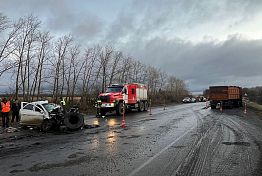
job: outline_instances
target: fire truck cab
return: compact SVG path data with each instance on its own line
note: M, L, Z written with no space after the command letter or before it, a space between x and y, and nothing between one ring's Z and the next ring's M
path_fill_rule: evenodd
M105 93L101 93L98 97L97 106L96 104L97 110L97 114L103 116L108 112L116 111L117 116L118 115L122 115L123 113L123 108L125 108L125 110L137 109L139 112L148 110L148 104L147 89L146 85L138 83L127 83L123 84L113 84L107 87L107 89Z

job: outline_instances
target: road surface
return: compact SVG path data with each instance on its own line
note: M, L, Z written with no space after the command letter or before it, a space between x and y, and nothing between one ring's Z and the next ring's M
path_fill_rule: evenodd
M147 175L153 176L188 175L235 175L239 176L256 175L262 175L262 118L250 111L246 114L243 113L243 109L228 109L222 112L218 110L205 109L205 103L195 103L174 106L170 106L165 110L162 108L154 108L151 115L147 112L142 113L134 112L127 114L126 121L127 129L121 129L121 117L116 117L112 115L99 119L88 116L86 122L91 123L100 124L99 128L86 129L76 132L69 132L65 133L59 132L46 134L33 130L27 130L14 133L0 133L0 175L24 175L28 176L32 175L63 175L67 176L76 175L99 175L103 176L108 175L140 176Z

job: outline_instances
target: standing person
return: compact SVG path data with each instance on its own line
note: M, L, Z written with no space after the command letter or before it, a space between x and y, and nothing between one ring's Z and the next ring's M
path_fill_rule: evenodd
M16 118L16 122L19 122L19 111L21 107L20 104L16 98L15 100L12 104L11 107L12 112L12 116L11 123L13 123Z
M2 125L5 129L5 127L8 128L9 126L9 113L11 109L10 106L10 101L7 100L7 98L3 98L3 101L1 102L2 116Z
M60 97L60 104L62 108L64 113L65 113L65 109L66 103L64 99L65 98Z

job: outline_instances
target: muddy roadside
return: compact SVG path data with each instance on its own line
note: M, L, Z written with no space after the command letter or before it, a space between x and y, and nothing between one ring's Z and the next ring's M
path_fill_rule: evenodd
M18 125L10 125L14 127L7 129L3 129L5 128L0 127L0 157L8 156L9 154L13 154L25 151L28 151L32 149L40 149L46 146L49 146L54 144L70 142L79 136L88 134L89 133L95 133L100 130L106 127L104 127L96 124L96 120L95 120L94 116L85 116L85 124L83 128L77 131L70 131L63 128L59 130L55 131L43 132L36 128L25 128Z

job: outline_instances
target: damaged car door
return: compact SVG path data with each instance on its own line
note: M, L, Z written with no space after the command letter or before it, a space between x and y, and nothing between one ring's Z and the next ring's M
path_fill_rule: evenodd
M31 103L22 102L20 112L20 123L21 125L34 126L39 126L43 122L45 115L44 111L35 105Z

